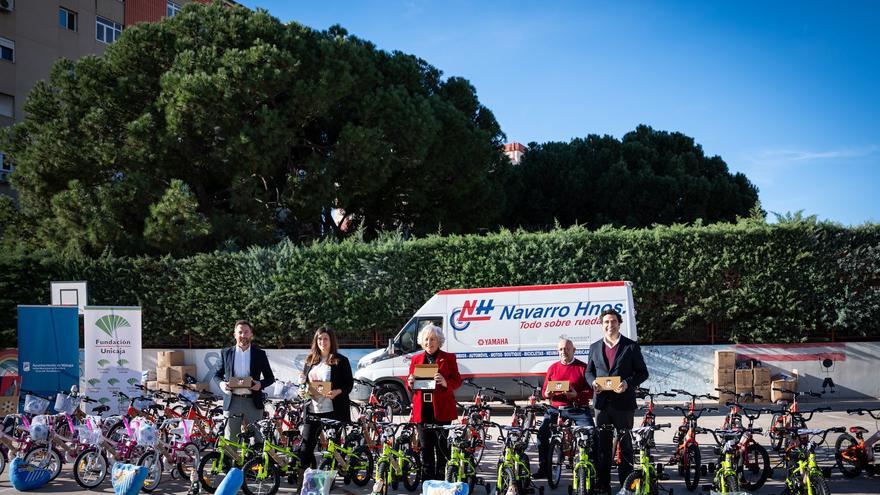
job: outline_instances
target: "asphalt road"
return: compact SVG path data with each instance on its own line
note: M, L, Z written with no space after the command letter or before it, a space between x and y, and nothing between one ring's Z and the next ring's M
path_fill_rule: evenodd
M872 432L877 430L880 425L867 416L854 416L846 414L845 409L860 407L875 408L880 407L880 401L864 402L802 401L801 411L821 406L831 406L833 411L816 415L808 425L812 428L826 428L836 426L864 426ZM836 494L871 495L880 494L880 476L868 477L864 474L854 479L845 479L835 467L828 482L831 492ZM114 493L108 481L99 489L91 492L82 490L74 481L68 463L58 479L40 489L37 493ZM490 480L494 479L494 468L500 448L498 442L491 440L481 465L481 473ZM654 457L661 462L668 460L672 452L671 440L674 428L656 434L655 440L658 446ZM775 468L772 478L755 494L780 494L784 485L784 471L780 468ZM180 480L172 480L167 471L161 485L154 493L186 493L190 485ZM664 488L673 489L675 495L688 493L681 478L673 467L667 467L665 471L671 478L661 483ZM833 466L833 445L838 435L829 434L826 449L819 450L820 464ZM701 435L698 439L701 444L701 452L704 463L715 459L712 449L714 444L711 435ZM369 495L372 484L360 488L353 485L343 486L339 483L332 493L351 495ZM544 486L545 495L555 494L566 495L571 479L571 472L565 472L563 480L557 489L552 490L542 481L538 486ZM681 421L679 412L661 409L656 410L658 423L670 422L675 426ZM700 425L709 428L720 427L724 411L723 407L718 413L710 413L701 418ZM8 480L8 474L4 473L0 482L0 495L15 493ZM509 423L510 409L499 409L493 420L500 423ZM778 458L769 447L769 439L764 435L756 439L767 448L771 455L771 464L776 464ZM293 493L299 490L282 481L281 493ZM769 416L762 416L755 426L767 428L770 420ZM484 487L477 486L474 492L478 495L486 494ZM533 464L537 456L533 445L529 454ZM614 491L619 489L616 474L612 473ZM408 494L402 487L395 494ZM710 483L711 479L701 481L701 485Z

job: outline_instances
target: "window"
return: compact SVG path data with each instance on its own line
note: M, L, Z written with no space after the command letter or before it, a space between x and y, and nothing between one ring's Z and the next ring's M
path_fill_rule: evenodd
M71 31L77 31L77 15L76 13L65 8L61 7L59 10L59 25L63 28L67 29Z
M109 44L115 42L121 34L122 30L122 26L119 24L101 17L96 17L96 40Z
M11 161L7 159L4 153L0 150L0 172L11 172L12 170Z
M176 3L169 0L166 3L166 17L172 17L178 13L181 9L181 6Z
M14 118L14 96L0 93L0 116L5 117Z
M422 317L418 318L413 318L398 335L395 341L396 350L400 351L406 354L418 351L420 347L418 340L418 334L427 325L432 324L442 328L442 318L436 317Z
M14 55L15 45L14 41L10 40L6 38L0 37L0 59L7 60L14 63Z

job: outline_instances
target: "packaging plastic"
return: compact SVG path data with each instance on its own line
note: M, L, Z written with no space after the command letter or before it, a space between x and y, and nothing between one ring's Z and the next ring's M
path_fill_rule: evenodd
M60 414L65 414L72 415L80 405L80 399L64 393L59 392L56 396L54 407L55 411Z
M33 441L38 442L46 442L50 428L50 417L45 415L37 415L30 421L29 433Z
M49 406L50 401L38 396L28 394L25 396L24 411L29 414L40 415L45 413Z
M336 476L336 470L329 471L310 469L306 469L303 476L303 485L299 495L329 495L331 487Z

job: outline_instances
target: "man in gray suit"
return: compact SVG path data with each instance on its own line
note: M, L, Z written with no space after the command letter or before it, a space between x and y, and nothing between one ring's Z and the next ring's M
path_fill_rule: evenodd
M264 407L264 390L271 386L275 380L265 351L252 345L253 335L253 327L247 320L238 320L234 327L234 335L237 345L221 350L222 364L215 374L214 381L223 393L224 411L228 419L225 434L228 439L236 440L244 420L252 424L262 419ZM250 389L229 387L228 382L233 378L244 378L249 377L253 380Z
M649 377L639 344L619 334L622 317L615 309L608 309L601 313L604 337L591 345L586 375L587 379L593 386L597 394L593 404L597 411L596 426L613 425L616 430L631 430L634 422L634 412L637 408L635 391ZM598 480L600 489L610 493L610 477L612 453L612 433L602 429L599 434L598 461ZM621 436L620 444L622 452L618 473L621 484L633 470L632 463L633 451L630 437L628 433ZM615 390L601 391L596 377L613 377L620 377L620 384Z

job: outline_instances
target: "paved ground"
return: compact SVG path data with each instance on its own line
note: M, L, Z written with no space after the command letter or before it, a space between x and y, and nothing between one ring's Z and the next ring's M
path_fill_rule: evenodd
M813 428L823 428L835 426L864 426L873 432L880 426L866 416L850 416L844 411L848 408L863 407L875 408L880 407L880 401L868 402L802 402L801 410L827 405L833 408L832 412L818 414L808 425ZM832 493L875 495L880 493L880 476L872 477L861 476L853 480L845 479L835 468L828 482ZM73 480L68 463L59 478L38 491L49 493L90 493L80 489ZM154 493L186 493L189 483L171 479L167 472L161 485ZM657 458L661 461L667 460L672 450L671 443L672 431L657 433L656 440L658 445ZM497 459L499 444L491 441L489 449L482 462L481 471L488 479L493 477L492 469ZM782 490L784 474L781 469L776 469L773 476L762 489L754 493L763 494L779 494ZM666 468L671 479L663 483L664 488L672 488L676 495L688 493L674 468ZM361 488L351 485L338 487L333 493L352 495L368 495L371 485ZM675 411L658 409L658 423L670 422L677 426L681 416ZM700 437L703 462L714 458L712 451L713 442L710 435ZM545 488L545 495L555 494L567 495L567 488L570 483L570 473L566 472L563 481L556 490L550 490L546 483L541 483ZM713 415L707 415L700 425L708 428L720 426L723 410ZM15 493L8 480L8 474L4 473L0 482L0 495ZM500 410L496 415L496 421L504 422L510 411ZM108 480L102 488L91 493L113 493ZM757 426L766 428L769 423L769 415L759 418ZM281 493L292 493L297 490L283 482ZM826 460L822 464L833 465L833 456L826 453ZM758 438L759 442L768 447L769 439L765 436ZM832 448L837 435L831 434L828 438ZM770 448L771 463L775 463L778 459ZM477 487L476 494L481 495L486 493L482 487ZM530 459L536 459L536 452L530 452ZM401 488L397 493L402 495L408 493ZM613 489L617 490L619 486L616 482Z

